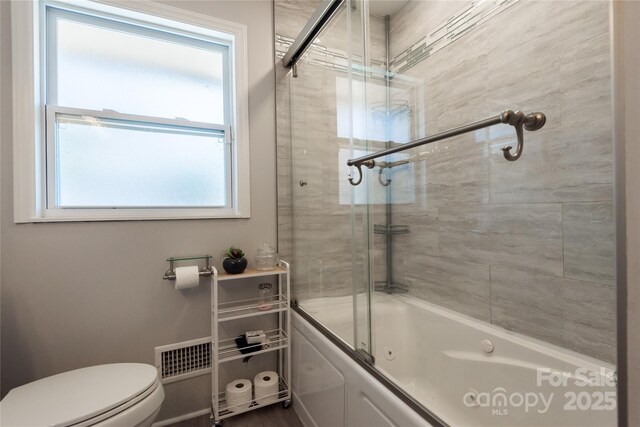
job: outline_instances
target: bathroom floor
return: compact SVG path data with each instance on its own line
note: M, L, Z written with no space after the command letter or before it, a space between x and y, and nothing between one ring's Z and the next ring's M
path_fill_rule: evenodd
M292 408L284 409L278 403L270 406L235 416L224 420L223 427L302 427L303 425ZM213 424L208 414L199 417L173 424L168 427L209 427Z

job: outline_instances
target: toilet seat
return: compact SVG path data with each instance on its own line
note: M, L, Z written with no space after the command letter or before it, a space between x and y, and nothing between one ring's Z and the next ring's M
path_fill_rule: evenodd
M150 413L159 407L164 395L155 367L149 365L132 363L93 366L68 372L39 380L11 390L0 403L0 425L5 426L91 426L114 417L124 412L131 412L135 406L149 406L145 410ZM146 401L150 401L148 405L144 405Z

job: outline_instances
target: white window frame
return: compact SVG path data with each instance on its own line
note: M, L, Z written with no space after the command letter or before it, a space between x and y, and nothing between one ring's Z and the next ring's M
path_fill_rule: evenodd
M146 220L214 218L248 218L250 214L250 196L247 52L247 27L243 25L149 1L120 3L116 0L46 0L12 2L12 57L14 126L13 131L14 205L14 222ZM62 107L54 107L45 112L46 66L43 56L46 50L44 28L44 3L60 8L106 16L117 16L129 22L191 36L225 41L229 46L231 123L225 130L225 140L231 145L231 202L229 206L218 208L179 207L165 208L119 208L115 209L89 208L57 208L47 206L46 131L46 115L54 114ZM113 118L108 111L93 115L98 117ZM169 119L172 124L180 124L180 119ZM195 122L183 121L193 127Z

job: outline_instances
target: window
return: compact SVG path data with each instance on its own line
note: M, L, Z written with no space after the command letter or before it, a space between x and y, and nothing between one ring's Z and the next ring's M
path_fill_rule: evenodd
M18 46L23 43L33 51L33 64L18 59L13 68L30 68L31 103L15 100L23 110L31 111L33 120L17 119L14 143L17 147L16 186L28 192L16 191L16 222L60 220L98 220L232 217L247 217L249 206L247 105L244 44L246 29L242 26L143 1L135 6L153 9L151 13L113 7L100 2L20 2L12 18L16 21L32 19L32 25L16 28Z

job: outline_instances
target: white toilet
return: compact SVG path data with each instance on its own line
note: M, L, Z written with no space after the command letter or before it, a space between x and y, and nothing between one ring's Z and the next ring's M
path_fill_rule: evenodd
M27 426L31 427L48 426L55 426L144 427L150 426L159 412L164 396L164 391L159 379L157 369L150 365L134 363L124 363L94 366L71 371L49 377L12 389L0 403L0 423L1 427Z

